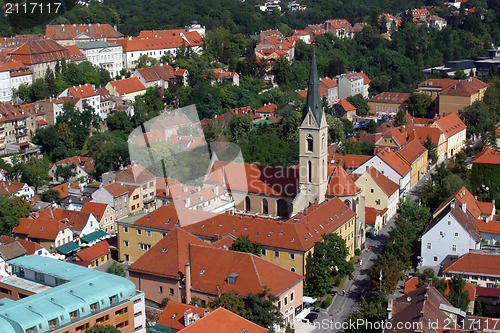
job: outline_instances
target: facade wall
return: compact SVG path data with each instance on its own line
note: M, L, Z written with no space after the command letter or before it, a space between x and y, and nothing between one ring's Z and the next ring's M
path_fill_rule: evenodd
M355 170L354 173L362 174L371 166L372 166L385 176L400 186L400 195L404 194L405 192L409 190L411 177L410 172L403 177L400 175L377 156L375 156L369 160Z
M367 101L368 105L370 108L370 113L373 114L380 112L385 113L396 113L400 110L407 111L408 106L406 102L399 104L395 103L391 103L379 102Z
M113 232L117 232L116 225L116 217L115 210L111 207L108 205L105 212L101 218L99 222L100 226L101 229L108 233Z
M169 231L162 231L137 227L132 224L118 223L118 239L119 259L123 261L133 262L140 258L145 252L163 238Z
M448 95L442 95L444 94L439 95L439 115L446 115L452 113L458 113L466 107L472 105L475 101L482 100L484 96L485 90L484 90L470 96Z
M422 266L438 266L443 264L466 253L468 253L470 249L478 249L479 245L459 223L454 216L449 213L431 229L426 232L422 237L421 248Z
M137 187L131 194L128 199L129 201L129 213L132 214L142 210L143 206L140 187Z
M4 71L0 72L0 101L5 102L10 101L12 98L12 91L10 73L7 69L6 71Z
M82 49L82 51L90 62L94 65L105 69L110 72L111 77L115 77L115 76L120 74L121 69L123 68L123 48L121 45L112 46L90 49Z
M185 302L185 288L181 287L181 281L178 279L163 277L131 271L129 273L129 279L135 284L137 289L144 292L147 300L160 304L164 298L168 297L170 300L178 302Z

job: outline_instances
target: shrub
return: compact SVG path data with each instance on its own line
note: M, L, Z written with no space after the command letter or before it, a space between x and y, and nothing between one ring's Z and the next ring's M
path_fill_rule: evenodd
M362 254L361 250L357 248L356 250L355 248L355 255L358 256Z
M322 303L321 307L326 309L327 308L331 305L333 300L331 296L328 296Z

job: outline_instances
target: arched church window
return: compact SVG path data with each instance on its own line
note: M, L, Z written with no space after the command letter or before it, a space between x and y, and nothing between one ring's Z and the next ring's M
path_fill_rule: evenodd
M308 135L307 139L306 137L307 145L307 151L309 152L313 152L313 148L314 140L312 136L310 135Z
M247 196L246 195L245 202L245 210L247 211L251 211L251 205L250 198Z
M268 203L267 199L263 199L262 204L263 208L262 206L262 213L264 214L268 214Z
M309 183L312 182L312 165L311 161L308 161L308 181Z

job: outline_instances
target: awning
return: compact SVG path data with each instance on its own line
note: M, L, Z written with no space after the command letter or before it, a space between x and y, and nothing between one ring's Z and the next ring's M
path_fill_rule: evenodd
M317 300L317 298L307 297L309 296L303 296L303 303L307 303L312 304L316 302Z
M57 249L58 252L65 255L69 253L77 250L81 248L80 247L77 243L72 242L64 245L58 248Z
M108 234L102 230L98 230L81 238L80 237L81 242L88 243L93 242L93 241L105 238Z

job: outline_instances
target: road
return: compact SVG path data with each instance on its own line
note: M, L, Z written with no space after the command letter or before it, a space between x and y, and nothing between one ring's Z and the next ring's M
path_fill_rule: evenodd
M356 265L353 275L353 280L349 280L344 283L343 290L335 290L336 292L332 306L327 310L322 310L313 324L314 328L310 326L303 326L296 332L311 332L316 333L329 332L343 332L340 326L349 315L357 308L360 297L371 298L373 292L369 275L371 266L373 265L389 238L388 233L393 228L395 217L393 217L379 232L377 236L373 238L367 238L366 243L366 249L371 248L371 250L365 250L360 257L362 260L362 266ZM408 194L408 198L413 201L418 202L418 193L417 189L426 182L435 168L433 168L419 180Z

